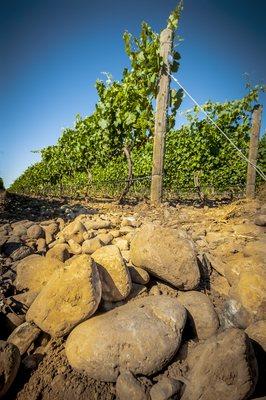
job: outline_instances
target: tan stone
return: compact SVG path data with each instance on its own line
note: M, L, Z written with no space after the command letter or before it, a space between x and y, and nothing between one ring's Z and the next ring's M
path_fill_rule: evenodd
M120 230L119 229L121 235L127 235L129 233L134 233L135 231L135 229L133 227L129 226L123 226L125 227L121 227Z
M54 235L50 234L52 233L46 232L45 233L45 241L47 245L50 245L54 240Z
M240 301L243 307L253 316L255 320L262 319L266 319L266 270L261 268L256 268L241 272L239 280L235 286L231 288L230 294L235 298Z
M48 244L48 248L50 249L57 245L58 244L66 244L66 242L64 238L63 237L59 237L61 238L58 238L52 242Z
M226 278L222 276L217 274L214 278L212 275L211 280L211 290L217 293L222 296L228 297L229 296L230 286Z
M69 246L68 245L64 243L65 244L57 244L47 251L46 256L48 258L53 258L57 259L62 262L65 262L70 256L69 250Z
M264 239L262 238L261 240L251 241L253 242L248 242L244 248L243 247L243 252L244 256L257 256L261 257L266 263L266 238Z
M150 279L148 272L141 268L136 267L132 265L129 265L128 268L129 271L131 276L132 282L144 285L148 283Z
M98 234L97 237L102 243L106 245L110 244L110 243L113 239L113 235L109 233L100 233L102 234Z
M256 237L260 235L264 232L265 232L264 228L262 227L257 226L252 223L247 222L242 224L236 225L233 226L235 235L240 236L242 236L250 238Z
M87 240L85 240L82 245L82 253L88 254L92 254L98 249L102 247L102 244L99 238L97 237Z
M92 255L92 257L97 264L102 284L102 296L104 300L111 301L119 301L127 297L129 294L132 286L131 279L129 272L126 267L122 256L120 251L117 246L112 245L108 245L101 248L95 251Z
M44 231L50 233L51 235L55 235L58 232L59 228L57 223L55 222L53 222L48 225L43 226Z
M122 256L126 263L129 263L130 261L130 251L128 250L125 250L121 251Z
M131 243L130 253L131 255L131 261L135 266L140 267L146 270L151 274L160 278L180 289L185 290L191 290L198 286L200 279L200 275L195 250L192 242L187 239L180 238L180 234L177 230L170 228L165 228L158 225L150 223L142 226L140 230L136 233Z
M44 238L39 238L37 241L37 251L42 253L46 251L46 242Z
M83 234L86 230L86 229L82 222L74 220L74 221L67 225L58 235L58 237L62 237L67 241L71 239L72 239L78 243L80 244L84 240L83 235Z
M196 334L199 339L206 339L210 337L215 334L219 326L219 322L218 317L210 300L206 295L200 292L194 291L190 291L182 293L180 291L178 294L178 301L187 309L189 318L190 318L192 324L192 328Z
M101 284L97 268L89 255L79 255L66 265L56 271L50 279L48 283L34 301L26 315L26 320L34 322L40 329L54 337L61 337L68 333L78 324L93 315L99 304L101 297Z
M12 298L13 300L14 298L15 302L19 302L20 303L28 308L29 308L31 304L32 304L34 300L37 296L39 292L31 291L30 290L16 295L13 295Z
M179 381L175 379L167 377L164 376L161 380L152 387L149 394L151 400L161 400L172 399L174 395L181 391L182 385L181 381ZM179 395L178 398L180 398Z
M88 231L89 230L96 230L100 229L109 228L111 227L111 222L107 220L97 219L93 220L90 220L84 221L84 224Z
M127 240L123 238L114 238L112 242L112 244L117 246L120 250L121 251L129 250L129 244Z
M145 393L144 387L143 387L133 375L130 371L126 371L119 375L119 376L116 382L116 391L117 399L120 400L148 400L148 396Z
M112 234L113 237L116 238L120 236L121 236L121 234L119 230L110 230L110 232L108 233Z
M92 231L87 231L83 233L83 237L84 241L92 238L95 237L95 233Z
M82 250L82 246L76 242L72 239L71 238L68 242L70 250L71 253L76 254L81 254Z
M24 290L26 289L35 292L39 292L46 284L52 275L58 268L62 267L63 263L55 258L49 258L38 255L32 255L23 259L17 266L17 275L15 281L15 285L18 290Z
M265 269L265 260L260 254L256 254L252 256L246 257L241 253L237 253L228 257L225 261L226 267L225 265L224 275L228 281L232 285L236 285L240 278L241 273L251 271L255 271L255 270L259 271Z

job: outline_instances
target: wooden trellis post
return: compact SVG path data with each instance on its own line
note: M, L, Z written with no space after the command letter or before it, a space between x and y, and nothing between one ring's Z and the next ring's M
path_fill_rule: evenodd
M152 181L151 182L151 202L153 205L157 205L161 204L162 197L163 179L164 155L165 137L167 126L167 115L169 100L170 78L169 74L170 72L169 56L172 52L173 40L173 29L167 28L161 32L160 39L160 55L162 56L164 63L161 73L158 94L156 100L155 129L154 135L153 156Z
M249 159L252 164L256 166L257 162L258 150L259 138L261 121L262 111L262 106L257 104L254 108L252 116L252 124L250 136ZM247 174L246 193L246 198L255 198L255 187L256 175L256 171L252 165L248 164Z

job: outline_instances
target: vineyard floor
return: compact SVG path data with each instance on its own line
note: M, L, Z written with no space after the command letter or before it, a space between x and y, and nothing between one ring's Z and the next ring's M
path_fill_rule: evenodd
M236 382L244 372L239 370L239 375L236 379L233 371L229 371L234 397L227 398L236 400L266 398L265 369L266 363L265 306L266 211L264 190L255 201L237 200L228 204L212 203L202 206L196 203L178 204L165 203L160 207L154 208L146 201L121 205L111 201L79 202L74 200L34 198L7 193L3 191L0 195L0 310L0 340L7 340L12 331L25 321L25 307L12 307L14 296L19 296L26 290L19 290L16 286L17 267L24 257L35 253L45 257L53 240L46 237L30 237L29 228L37 226L47 233L46 227L56 224L62 229L77 218L82 222L82 215L87 215L92 221L100 219L112 221L112 229L101 229L100 234L105 235L115 230L119 231L127 246L121 251L126 263L130 263L128 256L134 232L147 223L177 230L182 238L187 238L193 242L197 256L201 279L197 290L208 297L218 317L219 325L212 337L232 328L247 332L253 346L258 366L257 383L250 378L249 394L243 394L243 384ZM80 400L96 399L107 400L117 398L115 383L106 383L90 378L84 374L77 372L70 366L65 353L66 336L54 338L42 331L23 354L17 375L5 398L12 400L35 400L39 399L52 400ZM200 346L209 343L207 337L199 337L197 330L197 321L205 318L203 307L199 303L191 312L193 322L189 322L184 329L182 343L178 351L158 373L138 375L138 381L148 397L151 388L163 378L171 378L191 384L192 378L189 359L198 360L193 352ZM163 295L177 300L181 293L175 286L151 274L148 284L136 284L128 299L111 304L102 300L99 306L100 313L127 303L134 303L135 299ZM217 353L217 362L221 369L229 370L236 364L242 363L238 349L228 345L228 352L225 356ZM202 398L207 400L214 398L207 395L198 397L194 392L190 399ZM215 376L210 376L210 383L215 394ZM173 393L171 399L180 399L180 393ZM197 381L200 386L202 377L198 371ZM185 390L184 399L189 398ZM136 220L136 226L129 225ZM235 351L235 356L230 353Z

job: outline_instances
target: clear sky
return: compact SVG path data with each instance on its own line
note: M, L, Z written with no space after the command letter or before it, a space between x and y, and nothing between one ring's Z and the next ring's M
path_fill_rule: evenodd
M109 71L115 79L120 79L122 70L129 63L123 47L122 33L126 30L138 35L141 22L145 19L157 32L164 28L167 17L176 4L176 0L93 0L0 0L0 174L4 179L6 187L30 165L39 159L38 154L33 154L30 150L36 150L55 143L64 127L72 126L77 112L83 116L88 115L93 111L97 98L94 83L97 78L103 78L102 71ZM209 99L216 101L223 101L244 96L244 73L249 72L251 83L266 83L266 0L184 0L185 5L179 33L184 39L179 48L182 57L181 64L177 77L198 101L202 103ZM266 127L266 100L264 94L260 100L264 104L263 131ZM186 99L182 106L183 110L193 105Z

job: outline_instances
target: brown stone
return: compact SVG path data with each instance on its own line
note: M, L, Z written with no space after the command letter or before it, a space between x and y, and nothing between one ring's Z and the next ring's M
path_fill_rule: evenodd
M145 392L144 388L133 375L130 371L126 371L119 375L119 376L116 382L116 395L118 400L148 400L148 398Z
M192 327L196 334L199 339L206 339L211 336L215 334L219 326L219 322L218 317L210 300L206 295L200 292L194 291L191 291L182 293L180 291L178 295L178 300L187 310L188 314L188 318L190 318L192 325Z
M247 335L241 330L231 328L206 340L203 344L199 344L191 353L188 359L189 371L187 377L188 384L186 385L182 400L234 400L247 399L252 393L255 387L257 380L257 363L255 358L253 349Z
M160 278L180 289L185 290L192 290L198 286L200 279L200 275L195 252L192 242L187 239L180 238L177 230L169 228L165 228L154 224L149 223L141 227L134 237L131 243L130 253L132 262L135 266L143 268L151 274Z

